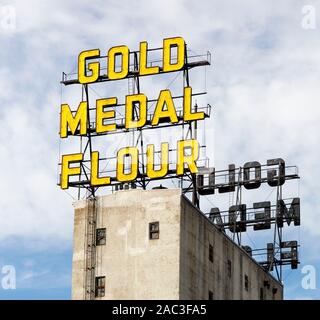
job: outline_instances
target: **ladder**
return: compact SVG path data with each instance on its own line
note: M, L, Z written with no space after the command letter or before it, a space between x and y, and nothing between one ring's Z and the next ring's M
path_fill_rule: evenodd
M135 94L135 78L133 77L129 78L128 79L128 94L130 95Z
M96 199L94 198L89 198L87 201L86 231L85 256L85 286L84 290L85 300L94 300L95 296L95 277L96 255L96 245L95 241L96 225L97 212Z

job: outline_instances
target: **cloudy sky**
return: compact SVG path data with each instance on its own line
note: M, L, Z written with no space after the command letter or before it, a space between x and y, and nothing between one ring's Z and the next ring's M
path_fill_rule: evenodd
M320 176L319 155L320 136L319 132L320 110L316 102L320 100L319 80L320 62L320 1L289 0L277 1L241 0L207 1L176 0L148 1L71 1L9 0L0 2L0 83L1 121L0 150L1 175L0 194L0 271L6 264L16 267L16 290L0 290L0 298L70 298L73 218L72 197L57 187L57 167L59 152L59 111L61 100L61 71L72 72L76 67L78 53L86 49L99 48L104 53L112 46L124 44L136 51L140 41L147 40L152 48L161 46L163 37L183 36L189 46L195 53L211 52L213 65L207 69L206 98L214 108L207 135L208 153L217 169L226 169L228 164L242 165L248 161L256 160L265 163L267 159L282 157L289 165L298 165L302 179L295 189L296 195L301 197L302 226L290 234L301 242L301 264L298 270L285 272L285 297L289 299L320 299L320 229L319 180ZM300 285L304 275L301 271L307 264L316 270L317 289L307 290Z

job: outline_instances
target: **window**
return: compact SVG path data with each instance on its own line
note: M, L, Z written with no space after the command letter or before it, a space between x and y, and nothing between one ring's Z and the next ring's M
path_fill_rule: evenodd
M95 297L104 297L105 295L105 276L100 276L102 277L96 277L95 280Z
M154 239L159 239L159 222L151 222L153 223L149 223L149 239L153 240Z
M209 300L213 300L213 292L209 290L209 294L208 298Z
M231 278L232 272L232 267L231 260L228 260L227 267L227 269L228 277Z
M97 246L101 245L105 245L106 243L106 228L98 228L100 229L96 229L96 244Z
M209 245L209 261L212 262L213 262L213 247L210 243Z
M260 300L264 300L264 292L263 288L260 288Z
M249 289L249 279L247 275L245 275L245 290L248 291Z

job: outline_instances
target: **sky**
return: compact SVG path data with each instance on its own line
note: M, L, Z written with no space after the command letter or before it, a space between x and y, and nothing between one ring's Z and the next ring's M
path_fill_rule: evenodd
M320 136L319 132L320 110L317 106L320 96L319 84L320 64L320 1L288 0L278 1L238 0L172 1L126 1L71 1L9 0L0 2L0 121L1 125L0 146L1 179L0 190L0 282L5 276L5 265L14 265L16 276L16 289L0 289L0 299L71 299L71 285L73 219L72 194L62 191L57 185L57 166L59 159L59 114L62 97L60 81L62 72L75 72L79 52L88 49L100 48L103 53L113 46L124 44L137 51L140 41L147 40L150 47L160 47L164 38L182 36L194 52L205 53L208 49L212 55L212 65L206 69L206 98L213 107L213 113L207 129L208 154L215 168L224 169L231 163L239 165L255 160L265 163L269 159L281 157L290 165L298 165L301 181L292 188L301 199L301 226L288 234L301 242L299 270L285 272L285 299L320 299L320 260L319 177ZM313 271L316 281L313 289L305 289L302 283L307 269Z

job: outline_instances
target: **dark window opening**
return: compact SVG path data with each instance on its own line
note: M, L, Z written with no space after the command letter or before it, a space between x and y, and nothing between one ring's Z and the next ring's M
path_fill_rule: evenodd
M245 290L248 291L249 289L249 279L247 275L245 275Z
M264 292L263 288L260 288L260 300L264 300Z
M228 277L231 278L232 272L232 265L231 260L228 260L227 269Z
M100 229L96 229L96 244L97 246L101 245L105 245L106 243L106 228L98 228Z
M105 296L105 276L100 276L102 277L96 277L95 280L95 297L101 297Z
M149 223L149 239L153 240L154 239L159 239L159 222L151 222L153 223Z
M213 300L213 292L209 290L209 294L208 298L209 300Z
M210 243L209 245L209 261L212 262L213 262L213 247Z
M267 280L265 280L264 283L264 287L267 287L265 288L270 289L270 282Z

